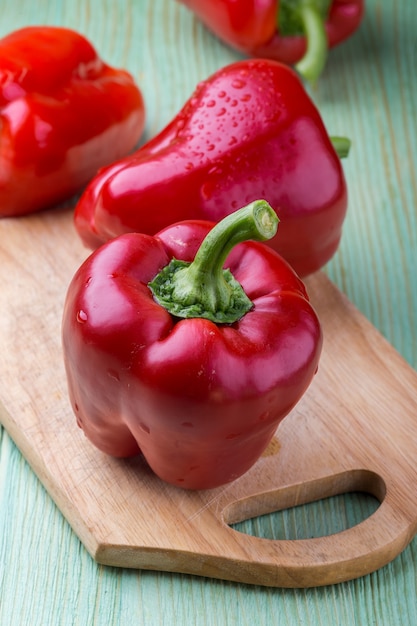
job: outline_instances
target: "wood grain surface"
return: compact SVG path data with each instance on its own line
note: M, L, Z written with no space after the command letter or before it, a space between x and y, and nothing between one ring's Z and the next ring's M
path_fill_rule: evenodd
M114 460L94 449L77 427L68 399L60 337L62 306L68 284L68 268L77 268L87 253L74 235L71 210L54 211L0 223L3 243L0 258L0 274L5 301L0 322L0 341L3 348L4 367L0 383L1 412L0 419L87 549L98 562L114 566L178 572L254 584L288 587L311 587L342 582L375 571L397 557L417 532L416 466L417 450L417 374L321 272L307 279L306 285L323 327L324 345L318 373L305 396L282 424L262 458L240 479L218 489L189 492L165 484L151 473L140 456L129 461ZM382 503L374 514L359 524L340 533L300 540L266 540L232 530L230 524L349 491L369 492ZM36 273L44 277L36 281Z
M319 589L272 589L192 576L104 566L94 562L5 431L0 433L0 624L76 624L247 624L253 621L286 624L346 624L411 625L417 622L416 585L416 539L391 563L376 572L353 581ZM355 37L332 53L323 79L312 93L332 134L347 134L354 140L351 155L344 165L350 192L349 212L340 250L325 272L413 367L417 368L417 297L415 267L417 244L416 137L415 34L417 11L413 3L398 3L394 0L368 0L366 20ZM28 23L62 23L86 33L110 62L128 67L143 87L149 107L145 140L171 119L199 80L239 56L215 40L194 18L172 0L61 3L55 0L34 4L28 0L2 1L1 34ZM367 517L375 508L370 500L354 496L328 500L244 522L234 527L259 536L309 537L333 530L338 525L343 529ZM53 277L33 266L28 269L25 256L31 237L28 231L19 253L13 251L13 281L22 281L20 270L33 276L32 289L27 289L25 309L8 302L4 310L14 309L9 323L16 333L28 323L27 309L53 335L56 329L56 310L39 302L37 285L41 279L47 292L56 275L63 281L76 268L52 266L53 247L42 252L50 261ZM53 241L69 209L57 213L47 226ZM27 417L35 403L36 387L15 401L27 407ZM0 351L0 376L10 368L7 353ZM2 225L1 251L7 252L5 245L9 225ZM41 387L47 374L36 366L36 381ZM34 381L31 371L20 371L20 382ZM70 235L63 245L69 250L78 245ZM389 459L379 460L390 473ZM389 433L395 447L397 433ZM56 388L51 384L51 406Z

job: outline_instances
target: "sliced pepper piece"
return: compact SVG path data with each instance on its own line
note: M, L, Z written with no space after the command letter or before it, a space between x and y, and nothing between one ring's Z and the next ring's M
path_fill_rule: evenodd
M319 269L333 256L338 247L347 208L347 190L341 162L316 108L295 72L289 67L274 61L257 59L242 61L226 66L198 85L194 93L174 119L155 137L133 154L103 170L93 179L78 202L74 216L76 229L86 245L93 248L116 236L129 231L153 234L174 222L186 219L206 219L217 222L228 214L256 199L263 198L271 204L281 220L280 235L269 242L293 267L302 277ZM344 156L349 142L341 138L334 142Z
M43 26L31 26L16 31L0 39L0 216L17 216L53 206L67 199L80 190L97 173L98 169L124 156L134 149L144 128L145 111L142 93L128 72L110 67L100 59L92 45L81 35L67 28Z
M70 399L78 423L91 443L110 456L125 457L142 453L152 470L164 481L186 489L213 488L234 480L250 469L268 445L282 419L289 413L306 391L317 369L322 345L322 329L302 282L286 262L274 251L260 242L275 235L278 219L268 203L260 199L215 224L205 221L185 221L171 226L154 236L137 233L123 235L108 242L91 254L76 273L68 289L62 324L63 349Z
M338 45L352 35L360 25L364 11L364 0L178 0L189 8L213 33L230 46L251 56L277 60L295 67L303 77L313 82L317 80L325 65L328 49Z

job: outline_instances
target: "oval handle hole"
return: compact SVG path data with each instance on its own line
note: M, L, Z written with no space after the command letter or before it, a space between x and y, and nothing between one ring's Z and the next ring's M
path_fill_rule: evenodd
M223 521L234 530L258 537L288 539L297 539L321 537L337 533L357 525L372 515L386 496L386 485L381 476L371 471L358 468L327 476L310 481L286 486L273 490L258 493L229 503L223 512Z
M379 500L369 493L351 492L330 497L266 514L233 524L229 524L234 530L261 538L280 540L291 540L308 539L330 535L346 530L360 523L369 517L376 511L380 504Z

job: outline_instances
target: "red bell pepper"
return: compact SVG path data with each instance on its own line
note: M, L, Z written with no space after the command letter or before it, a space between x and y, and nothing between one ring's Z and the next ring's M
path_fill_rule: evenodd
M257 242L275 235L278 218L266 201L259 200L231 215L216 225L203 221L185 221L169 227L155 236L132 232L113 239L91 254L78 270L69 286L64 310L62 331L64 359L71 402L78 423L89 440L102 452L124 458L142 452L152 470L164 481L188 489L212 488L233 480L248 470L264 451L280 422L291 410L307 389L318 367L322 341L321 327L301 281L287 263L270 248Z
M0 216L15 216L32 212L52 206L70 197L78 191L97 173L98 169L129 153L136 145L144 126L144 102L140 91L127 71L112 68L101 60L92 46L83 36L66 28L42 26L22 28L0 39Z
M75 210L75 226L84 243L92 248L122 233L136 231L152 234L174 222L186 219L206 219L216 222L239 207L259 198L267 199L281 219L280 237L272 239L270 243L302 277L320 268L332 257L338 247L347 206L347 189L340 160L318 112L295 72L285 65L269 60L246 60L226 66L200 84L179 113L160 133L132 155L104 169L88 185Z
M328 49L338 45L353 34L360 24L364 11L364 0L179 0L196 14L199 19L215 34L227 44L250 56L274 59L290 65L296 64L297 69L307 80L316 81L325 64Z

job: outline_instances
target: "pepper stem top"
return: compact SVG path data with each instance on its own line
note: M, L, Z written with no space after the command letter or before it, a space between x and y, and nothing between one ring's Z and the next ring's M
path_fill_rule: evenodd
M331 136L330 139L334 149L340 158L346 158L349 154L351 146L351 142L348 138L340 136Z
M244 241L251 240L263 241L272 238L276 233L279 220L271 206L265 200L257 200L224 218L211 229L200 246L192 263L174 259L148 284L156 301L173 315L182 318L202 317L217 323L234 323L251 309L253 305L241 286L228 269L224 269L225 260L234 246Z

